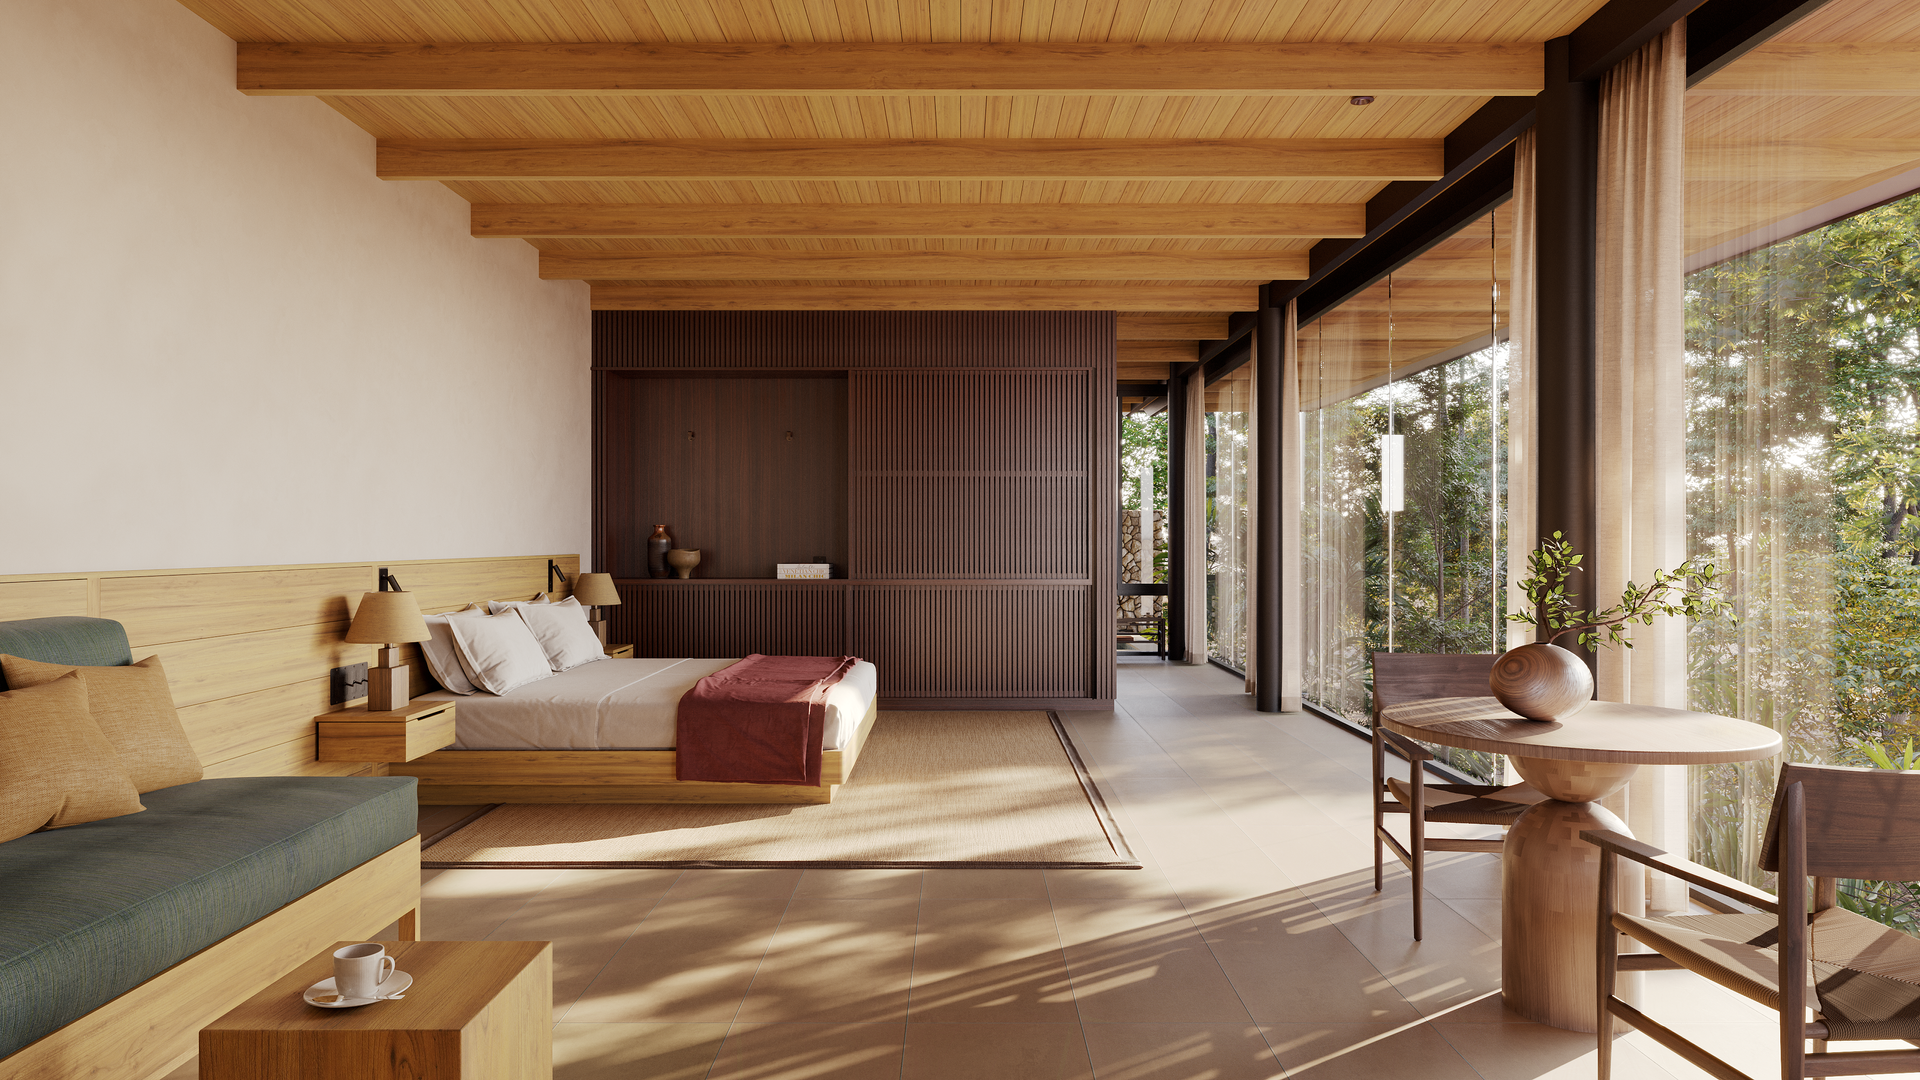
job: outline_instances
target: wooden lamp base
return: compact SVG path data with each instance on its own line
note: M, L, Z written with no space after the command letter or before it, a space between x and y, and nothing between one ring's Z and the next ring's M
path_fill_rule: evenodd
M377 655L378 663L368 670L368 699L367 708L369 712L383 712L404 709L410 703L409 667L404 664L394 664L398 649L390 645L379 650Z

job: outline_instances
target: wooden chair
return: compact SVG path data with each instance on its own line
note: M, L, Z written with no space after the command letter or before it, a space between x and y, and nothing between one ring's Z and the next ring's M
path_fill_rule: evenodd
M1903 881L1920 879L1920 773L1789 764L1783 767L1760 859L1760 868L1779 872L1777 897L1618 833L1588 830L1581 836L1601 848L1598 936L1598 1039L1600 1080L1610 1077L1613 1020L1619 1018L1722 1080L1751 1078L1613 995L1617 971L1686 968L1780 1012L1781 1078L1920 1071L1920 1049L1827 1052L1829 1041L1920 1040L1920 940L1837 906L1836 878ZM1616 912L1613 893L1618 860L1624 858L1725 894L1765 913L1640 917ZM1618 953L1621 934L1656 950L1652 953Z
M1438 822L1510 826L1536 797L1514 801L1488 798L1498 793L1532 792L1527 786L1477 785L1425 782L1425 763L1434 756L1413 740L1385 730L1379 721L1382 709L1409 701L1449 697L1486 697L1494 654L1374 653L1372 658L1374 675L1372 745L1372 771L1374 807L1374 890L1382 890L1384 851L1388 849L1408 868L1412 879L1413 938L1423 938L1424 855L1428 850L1500 853L1503 840L1431 838L1426 835L1427 823ZM1409 821L1409 842L1404 845L1385 828L1387 814L1407 814ZM1409 763L1408 781L1385 775L1385 760L1388 752Z

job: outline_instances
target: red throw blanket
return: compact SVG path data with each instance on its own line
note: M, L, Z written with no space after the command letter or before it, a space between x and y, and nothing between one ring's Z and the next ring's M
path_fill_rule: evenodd
M826 694L855 664L855 657L769 656L753 654L701 680L678 702L676 767L679 780L804 785L820 785Z

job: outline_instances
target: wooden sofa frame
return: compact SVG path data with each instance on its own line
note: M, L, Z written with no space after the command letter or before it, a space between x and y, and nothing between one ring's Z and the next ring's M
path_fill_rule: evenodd
M420 939L420 839L416 836L343 874L0 1061L0 1080L150 1080L172 1071L197 1053L199 1030L309 958L343 938L367 938L398 920L400 940Z
M823 751L820 786L677 781L675 750L440 750L411 761L388 764L389 774L418 777L420 805L462 805L512 803L618 803L827 804L851 774L877 716L877 697L844 748Z

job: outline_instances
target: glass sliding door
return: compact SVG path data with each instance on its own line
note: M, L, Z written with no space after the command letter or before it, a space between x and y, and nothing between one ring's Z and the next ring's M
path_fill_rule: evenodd
M1506 344L1502 286L1510 263L1504 206L1301 329L1299 350L1304 493L1302 513L1303 691L1314 706L1357 724L1371 716L1371 655L1376 652L1480 653L1503 650L1506 632ZM1492 779L1500 764L1489 756L1435 749L1460 769Z

